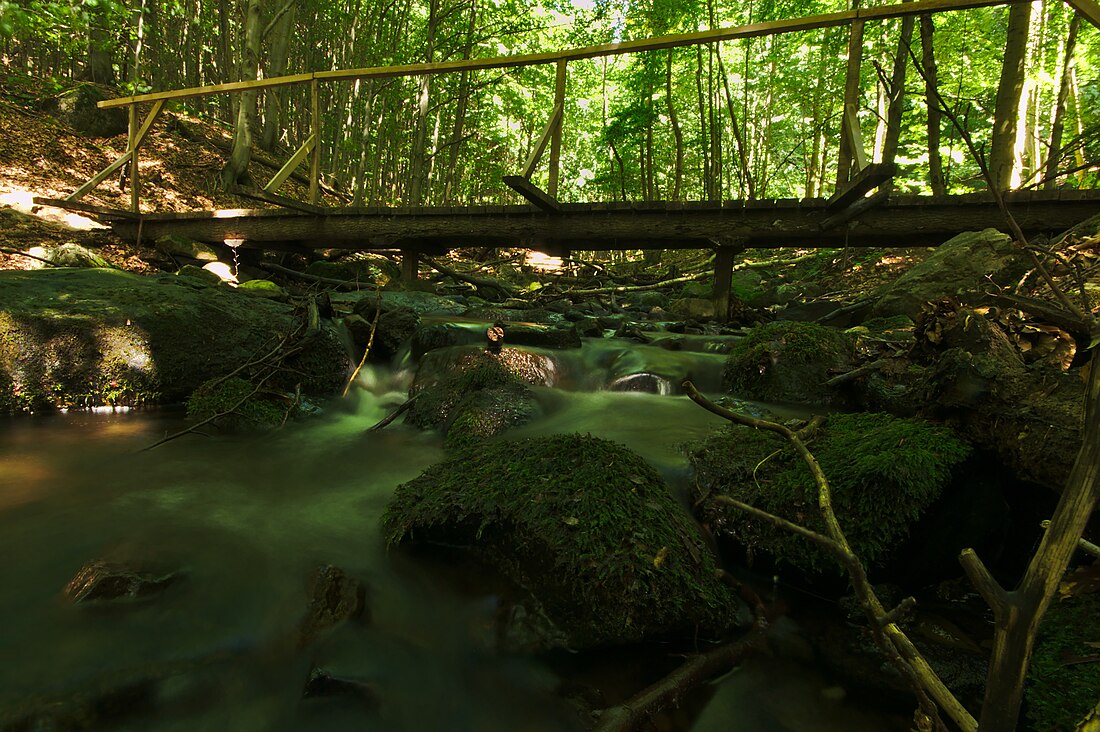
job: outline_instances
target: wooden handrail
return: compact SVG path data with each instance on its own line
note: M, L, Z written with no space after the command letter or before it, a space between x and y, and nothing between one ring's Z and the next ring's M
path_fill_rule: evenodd
M446 74L456 72L520 67L713 43L724 41L846 25L858 21L883 20L921 14L1027 2L1032 0L918 0L899 4L755 23L727 28L671 35L549 52L441 62L314 72L247 81L235 82L123 97L98 102L100 108L118 107L153 101L194 98L229 92L287 86L317 81L346 81L362 79ZM1066 0L1076 8L1093 0Z

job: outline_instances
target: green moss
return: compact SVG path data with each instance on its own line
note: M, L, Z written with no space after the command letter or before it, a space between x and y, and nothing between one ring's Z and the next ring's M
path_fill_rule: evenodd
M754 328L746 337L735 344L726 363L724 377L727 387L738 396L771 401L797 401L811 403L826 403L824 382L829 378L829 370L846 361L852 348L850 337L838 331L812 323L777 321Z
M1066 663L1066 659L1096 656L1097 620L1100 616L1100 594L1089 594L1053 603L1043 618L1029 670L1025 691L1026 717L1032 729L1044 732L1071 732L1079 721L1093 708L1100 696L1100 663Z
M187 399L187 412L190 419L199 420L221 415L217 420L220 425L235 428L251 428L274 427L281 425L287 416L287 405L271 399L271 395L262 391L252 394L256 387L251 383L236 376L226 379L212 379L201 386Z
M939 495L951 475L952 468L967 457L970 447L948 428L916 419L901 419L883 413L834 414L808 445L829 480L835 513L854 550L868 566L881 563L906 536L910 527ZM825 532L818 507L816 486L805 463L784 440L771 433L735 426L692 446L688 452L697 472L700 487L704 492L722 493L820 532ZM803 538L731 509L710 506L710 518L722 530L754 550L761 550L782 562L810 572L841 568L835 561Z
M696 625L717 633L733 625L737 603L715 576L716 564L692 520L675 501L663 481L644 460L623 447L604 440L577 435L562 435L541 439L491 443L461 451L398 488L382 520L390 545L413 540L474 547L519 585L525 586L541 603L555 623L580 645L633 641L656 635L691 632Z

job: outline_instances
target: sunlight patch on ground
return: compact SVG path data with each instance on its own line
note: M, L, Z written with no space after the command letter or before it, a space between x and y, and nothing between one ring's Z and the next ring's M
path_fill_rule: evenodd
M538 271L547 272L555 272L560 270L563 265L563 260L559 257L554 257L541 252L533 251L528 251L525 256L524 264Z
M21 188L12 188L0 194L0 206L8 206L22 213L36 216L40 219L64 226L72 230L87 231L110 228L87 217L52 207L36 205L32 200L37 193ZM58 195L52 191L41 192L49 196Z

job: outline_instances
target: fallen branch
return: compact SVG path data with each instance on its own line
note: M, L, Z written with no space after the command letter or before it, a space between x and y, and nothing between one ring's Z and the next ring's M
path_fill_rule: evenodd
M262 262L258 265L263 269L307 282L330 285L350 289L358 290L362 289L364 283L357 280L342 280L310 274L272 263Z
M413 396L405 401L395 410L367 430L369 432L382 430L390 424L399 416L409 409L417 397Z
M341 396L346 397L351 385L354 381L369 357L373 344L382 311L381 298L381 290L377 290L376 294L375 313L372 321L371 328L367 343L361 360L349 378L344 388Z
M700 280L712 276L709 271L695 274L683 276L645 285L626 285L586 289L562 290L561 296L583 296L607 294L618 294L654 290L677 284Z
M61 266L49 260L15 249L4 247L0 247L0 252L23 257L38 261L53 267Z
M594 732L631 732L639 728L657 712L682 698L685 692L730 669L750 653L764 646L766 642L766 624L758 622L746 637L695 656L668 675L623 703L603 711Z
M826 527L826 534L820 534L746 504L729 499L734 505L760 518L804 536L836 556L847 571L855 597L868 620L874 641L890 662L908 682L918 702L923 724L943 729L936 704L943 709L964 732L977 732L977 722L946 687L905 634L891 619L902 613L902 607L887 612L871 586L862 563L851 547L834 513L831 492L827 477L799 434L783 425L737 413L715 404L702 395L689 380L682 384L686 394L695 402L709 411L734 423L775 433L785 438L807 466L817 486L819 511ZM911 598L903 605L911 606Z
M833 387L854 380L872 372L880 369L889 363L889 359L878 359L878 360L868 363L850 371L834 377L826 381L826 386Z
M422 261L442 274L456 280L475 286L481 295L485 296L492 292L500 295L504 298L513 297L517 294L517 290L497 280L489 278L476 277L463 273L440 264L425 256Z

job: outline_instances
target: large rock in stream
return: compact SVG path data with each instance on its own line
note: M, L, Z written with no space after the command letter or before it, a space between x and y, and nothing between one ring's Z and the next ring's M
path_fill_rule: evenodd
M994 229L963 233L942 244L924 261L914 266L882 290L872 311L872 317L886 317L900 314L915 319L925 303L945 297L976 291L989 284L1002 285L1014 284L1030 267L1022 250L1010 237Z
M223 285L209 285L174 275L147 277L106 269L54 269L30 271L0 271L0 413L102 405L130 405L180 402L204 381L223 375L271 351L302 321L290 305L252 297ZM273 378L267 385L292 389L299 383L304 394L329 394L341 385L349 362L335 331L326 327L307 349L284 364L294 369L280 385Z
M463 450L397 489L383 519L389 544L417 542L465 547L528 592L573 648L594 647L658 638L715 637L734 627L744 616L738 601L716 575L717 563L694 522L673 497L667 485L646 461L619 445L589 436L560 435L547 438L491 443Z

